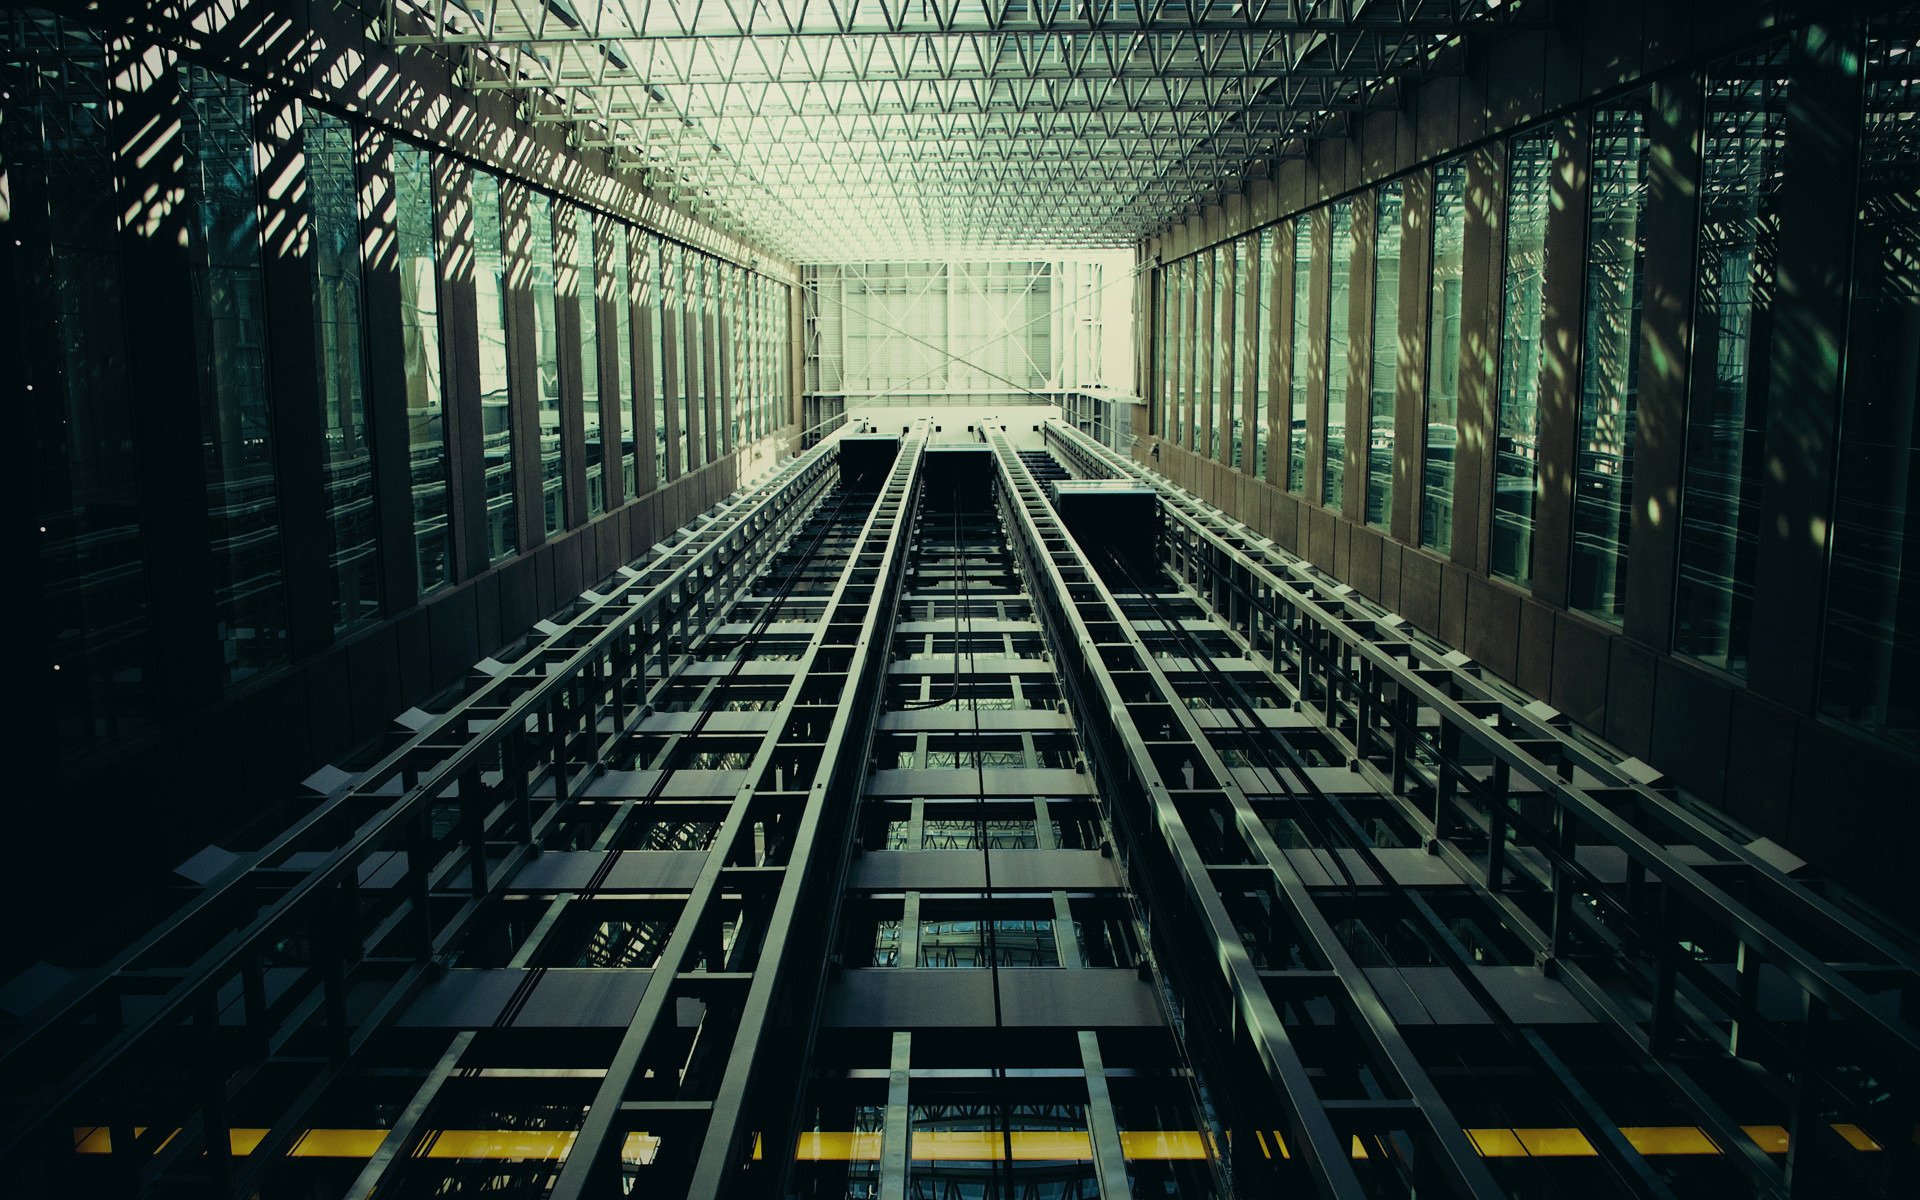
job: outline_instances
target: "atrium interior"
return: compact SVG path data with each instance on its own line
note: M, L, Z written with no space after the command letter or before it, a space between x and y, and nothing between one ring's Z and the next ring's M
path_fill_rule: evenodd
M0 385L30 422L11 492L24 631L0 905L0 1195L8 1198L667 1200L1697 1200L1920 1197L1920 683L1920 4L1851 0L49 0L0 6Z

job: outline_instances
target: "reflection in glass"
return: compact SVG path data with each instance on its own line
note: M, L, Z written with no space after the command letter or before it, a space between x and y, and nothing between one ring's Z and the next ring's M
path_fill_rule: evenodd
M1462 328L1462 292L1466 206L1466 166L1458 159L1437 165L1434 178L1432 267L1425 402L1426 406L1419 544L1445 555L1450 553L1453 518L1453 497L1458 418Z
M29 412L36 468L25 486L32 496L50 668L39 680L55 710L63 755L76 758L136 732L145 722L145 670L148 647L147 580L141 542L141 507L114 203L107 64L98 35L50 14L25 8L0 11L0 161L6 164L1 204L9 203L6 237L17 240L11 275L0 279L24 321L16 344L26 351L12 370L36 400Z
M1219 461L1227 438L1228 408L1232 404L1233 329L1233 294L1230 277L1232 265L1230 246L1216 246L1208 253L1212 274L1210 315L1207 329L1213 357L1210 388L1211 412L1207 456Z
M1916 391L1920 384L1920 47L1920 32L1911 16L1880 21L1869 27L1860 186L1846 399L1842 419L1820 702L1822 711L1911 747L1920 744L1920 602L1915 593L1920 537L1913 526L1920 509L1920 427L1916 426Z
M701 253L689 249L686 253L687 266L685 303L688 358L691 366L688 404L694 430L695 455L699 466L707 465L717 458L719 433L712 423L714 387L711 332L709 319L712 263Z
M1330 205L1329 312L1326 363L1326 413L1322 501L1328 508L1343 507L1347 396L1351 376L1350 318L1353 239L1351 201L1341 200Z
M1202 252L1188 258L1187 295L1187 377L1185 390L1187 399L1187 439L1190 448L1197 454L1204 454L1206 449L1206 425L1210 404L1208 386L1211 373L1211 360L1206 332L1211 318L1211 288L1210 261Z
M1160 337L1158 341L1158 357L1160 396L1160 440L1165 443L1173 437L1173 311L1167 308L1167 302L1173 298L1173 273L1163 266L1154 276L1155 311L1160 314Z
M538 438L544 533L550 537L560 532L566 525L565 494L555 295L554 231L551 199L541 192L529 192L530 258L535 340L535 377L539 434Z
M1029 917L1002 915L989 918L923 918L919 929L920 966L927 968L984 968L991 962L1000 967L1058 967L1059 961L1053 920L1043 915Z
M1675 650L1737 674L1745 673L1768 409L1768 365L1778 220L1776 194L1785 164L1788 93L1785 41L1709 69L1705 103L1699 271L1696 282L1693 365L1680 537L1680 565L1674 634Z
M1255 390L1255 417L1253 473L1258 478L1266 478L1269 440L1271 435L1270 384L1268 377L1269 342L1274 335L1271 297L1277 270L1278 239L1275 226L1269 225L1260 231L1256 254L1257 272L1253 285L1257 299L1257 326L1252 363L1253 383Z
M621 415L622 437L620 456L624 485L623 495L630 500L638 494L637 435L639 411L634 401L635 394L632 367L632 329L628 227L624 222L616 221L612 223L613 237L611 252L612 277L611 282L615 327L614 334L617 366L618 410Z
M474 170L472 177L474 263L486 489L488 563L496 562L515 552L518 544L513 473L513 446L506 326L506 281L502 234L499 180L486 171Z
M1368 523L1384 529L1391 519L1395 437L1395 378L1397 358L1399 277L1404 185L1397 181L1380 186L1376 194L1375 256L1370 393L1369 439L1367 455L1366 518Z
M673 327L667 316L665 288L666 255L662 240L651 234L641 234L645 257L641 267L641 301L650 325L650 377L645 384L652 397L655 452L655 487L664 486L669 476L669 452L667 440L667 406L669 401L666 360L670 331ZM685 470L685 432L683 424L679 432L672 461L676 471Z
M1243 366L1249 356L1242 353L1243 341L1249 337L1246 318L1249 312L1249 291L1253 269L1251 259L1256 240L1252 234L1237 240L1234 244L1235 267L1234 274L1233 320L1231 330L1233 375L1230 398L1228 463L1236 469L1245 470L1248 465L1244 444L1244 413L1246 408L1248 380L1243 373Z
M189 224L195 330L201 364L202 431L219 641L225 680L234 684L287 661L286 608L266 356L266 326L250 87L190 65L183 70L188 102L182 131L196 218Z
M313 223L313 279L324 440L326 504L334 629L339 633L378 618L381 612L373 470L361 336L362 288L353 130L344 120L309 106L304 114L304 150Z
M419 592L423 596L446 584L449 578L448 463L445 434L432 182L429 154L425 150L397 141L393 145L392 162L396 206L395 237L399 265L410 479Z
M720 320L721 342L726 358L724 377L726 381L728 449L736 449L742 444L743 420L750 399L745 387L743 373L747 361L742 340L746 328L742 303L743 293L741 269L734 264L724 264L722 279L724 288Z
M1171 390L1172 439L1175 445L1184 447L1187 443L1191 381L1190 296L1192 259L1185 259L1174 263L1170 273L1172 326L1170 342L1173 378Z
M1598 108L1593 115L1582 379L1574 492L1569 607L1615 623L1624 616L1624 582L1632 500L1631 479L1636 413L1642 276L1648 148L1645 127L1647 95L1643 92L1617 105Z
M1550 130L1516 136L1509 143L1499 387L1497 399L1494 500L1491 528L1491 574L1524 587L1531 585L1532 537L1538 489L1537 452L1539 389L1543 353L1544 251L1554 146Z
M599 395L600 377L598 347L598 278L595 266L594 218L585 209L575 209L576 236L577 292L580 329L585 471L589 517L597 517L605 511L605 448L602 441Z
M670 332L676 339L678 363L677 397L681 445L678 457L684 471L692 471L700 465L694 432L700 393L696 292L697 268L696 257L676 244L664 244L670 271L665 280L665 295L671 317Z
M1307 443L1307 403L1310 362L1311 293L1313 257L1312 218L1304 213L1293 220L1294 254L1292 312L1291 386L1286 489L1298 493L1304 490Z
M1031 1084L997 1102L985 1102L977 1095L965 1094L948 1103L916 1102L909 1106L909 1196L917 1200L1092 1200L1099 1192L1087 1126L1083 1092L1072 1102L1048 1102L1032 1094Z

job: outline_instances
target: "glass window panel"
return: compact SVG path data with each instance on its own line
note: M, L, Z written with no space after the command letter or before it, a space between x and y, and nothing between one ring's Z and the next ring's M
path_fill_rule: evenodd
M513 473L513 446L506 327L506 286L499 180L488 172L476 170L472 174L473 239L486 494L488 562L496 562L515 552L518 544Z
M1494 502L1491 526L1491 574L1524 587L1531 584L1532 535L1538 488L1537 453L1539 390L1543 352L1544 250L1555 142L1549 130L1519 136L1509 141L1500 369L1496 429Z
M424 596L449 582L448 459L445 436L431 162L427 151L396 141L391 155L396 203L395 228L399 266L410 480L419 592Z
M1675 650L1737 674L1745 674L1769 398L1767 362L1778 231L1777 190L1784 171L1789 100L1785 40L1710 68L1706 87L1699 260L1695 296L1693 367L1681 516L1680 561L1674 632Z
M1375 256L1370 384L1369 434L1367 454L1366 522L1383 529L1390 525L1395 445L1395 397L1398 337L1398 309L1403 201L1403 185L1397 181L1383 185L1376 193Z
M687 316L684 287L687 270L684 251L670 242L660 242L660 262L665 263L660 300L666 307L666 326L663 333L674 342L674 365L679 368L674 374L674 413L680 417L680 435L674 448L674 466L684 474L695 467L691 453L693 446L692 418L687 411L687 397L694 390L688 375L687 348L684 326Z
M687 378L687 410L690 427L690 469L705 465L713 460L715 449L707 422L709 394L706 306L707 264L704 255L687 249L683 253L686 266L684 305L686 354L683 373Z
M1233 378L1230 397L1228 462L1237 469L1245 470L1247 466L1244 445L1244 414L1248 398L1247 387L1248 381L1243 372L1243 366L1252 350L1248 342L1247 318L1249 314L1249 293L1253 273L1252 252L1257 240L1252 234L1237 240L1234 246L1235 263L1233 312L1236 316L1230 327L1234 348L1232 356Z
M1824 714L1853 723L1911 748L1920 743L1920 603L1915 593L1920 537L1913 526L1920 509L1920 428L1916 427L1916 389L1920 382L1920 174L1920 27L1910 15L1876 22L1868 29L1866 95L1846 399L1842 417L1820 705Z
M1351 201L1341 200L1330 205L1329 315L1326 362L1327 382L1326 386L1327 408L1324 443L1323 505L1337 509L1343 506L1347 395L1351 372L1350 321L1353 238Z
M1432 268L1430 298L1420 521L1419 544L1445 555L1451 550L1462 336L1462 296L1467 179L1466 163L1457 159L1437 165L1434 179Z
M313 218L313 277L321 399L323 410L326 500L333 620L337 633L377 619L381 613L374 480L361 335L362 281L359 253L358 192L352 127L344 120L309 106L305 111L304 148Z
M669 399L666 363L672 321L667 314L667 260L662 242L650 233L643 238L646 258L642 268L642 303L646 310L650 327L650 376L648 387L651 393L654 417L655 465L654 487L664 486L669 476L669 459L667 409ZM671 457L677 469L685 469L685 429L681 426Z
M1266 478L1271 424L1268 366L1269 343L1274 335L1271 297L1278 264L1278 246L1277 227L1270 225L1260 231L1257 253L1258 270L1253 285L1257 301L1257 327L1252 364L1253 380L1256 395L1253 470L1255 477Z
M1212 406L1207 453L1210 458L1221 460L1228 427L1228 408L1232 402L1232 373L1234 338L1231 246L1216 246L1208 254L1212 271L1211 314L1208 326L1208 336L1213 352L1210 392Z
M1307 443L1307 404L1310 361L1310 314L1313 255L1312 218L1305 214L1295 218L1293 224L1294 255L1292 313L1291 385L1286 490L1298 493L1304 489Z
M584 209L575 209L576 236L577 292L580 326L584 442L588 512L590 517L597 517L605 511L605 448L602 443L599 393L600 383L598 344L598 278L595 262L594 224L592 214Z
M1636 414L1644 229L1648 152L1645 116L1647 95L1643 92L1617 105L1599 108L1593 114L1582 380L1576 453L1569 607L1615 623L1624 616L1624 582L1631 509L1631 474Z
M1171 270L1164 268L1156 273L1155 284L1157 300L1156 309L1157 326L1156 343L1158 350L1158 390L1159 394L1158 433L1163 441L1171 438L1172 422L1173 340L1171 336L1173 322L1168 307L1171 296Z
M196 337L202 365L202 430L219 640L226 681L233 684L288 661L283 567L269 388L252 102L248 85L190 65L184 71L188 103L183 131L196 217L190 224Z
M535 377L539 434L538 438L544 531L549 538L564 529L566 522L563 445L556 322L554 236L551 199L543 193L531 192L529 196L530 240L530 275L532 284L535 343Z
M81 756L137 732L146 722L145 670L148 648L147 581L141 543L141 501L114 198L114 144L108 124L109 74L99 35L51 14L23 8L0 11L0 162L7 164L0 197L15 268L0 284L12 289L19 317L17 378L35 400L29 411L35 469L23 485L33 494L50 672L38 679L55 711L63 754Z
M613 238L611 253L613 310L615 315L616 378L619 391L619 410L622 420L621 462L625 498L630 499L638 495L637 434L640 412L636 404L632 364L632 298L629 262L630 244L628 228L623 222L616 221L612 224Z
M1188 431L1192 426L1192 388L1194 384L1192 358L1192 287L1194 283L1194 260L1182 259L1173 264L1173 444L1188 447Z
M919 966L930 968L983 968L992 963L1000 967L1059 967L1054 922L1048 917L997 916L990 918L923 918L920 927Z

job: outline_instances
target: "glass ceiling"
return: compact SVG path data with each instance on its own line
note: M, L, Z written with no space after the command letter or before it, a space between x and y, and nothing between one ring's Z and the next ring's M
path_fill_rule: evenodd
M1128 245L1277 160L1303 153L1306 137L1354 112L1393 104L1398 84L1460 58L1442 52L1476 30L1544 19L1545 0L1147 0L473 0L469 3L388 0L387 37L447 55L474 89L525 92L535 121L569 124L576 145L603 149L667 198L712 223L798 261L843 261L963 252Z

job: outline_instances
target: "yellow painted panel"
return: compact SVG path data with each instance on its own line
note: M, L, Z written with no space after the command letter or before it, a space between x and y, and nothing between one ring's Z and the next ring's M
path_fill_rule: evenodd
M74 1128L75 1153L89 1155L105 1155L111 1153L111 1138L109 1128L104 1126L83 1126ZM156 1154L178 1136L179 1130L174 1128L152 1151ZM147 1126L133 1126L133 1133L136 1139L145 1136Z
M1197 1130L1141 1130L1137 1131L1121 1131L1120 1138L1125 1158L1143 1160L1202 1160L1208 1157L1205 1141Z
M1700 1128L1689 1126L1662 1126L1658 1127L1621 1127L1621 1134L1641 1155L1715 1155L1721 1152L1719 1148Z
M576 1136L576 1131L498 1130L442 1130L429 1134L414 1152L414 1157L431 1159L542 1160L564 1159Z
M380 1129L340 1129L316 1128L305 1131L290 1148L288 1157L363 1159L371 1158L384 1142L388 1131Z
M1006 1134L988 1130L917 1132L911 1138L911 1156L914 1161L999 1161L1005 1157ZM1092 1160L1090 1136L1083 1131L1039 1131L1025 1130L1011 1133L1012 1157L1015 1161L1069 1161Z
M1787 1152L1789 1143L1789 1136L1786 1128L1778 1125L1747 1125L1741 1127L1743 1132L1764 1151L1771 1154L1783 1154Z
M74 1132L75 1143L74 1148L76 1153L87 1155L103 1155L111 1153L111 1139L109 1129L103 1125L90 1127L75 1127Z
M800 1134L795 1157L801 1161L877 1161L881 1155L882 1133L875 1131L840 1132L830 1131L814 1131Z
M1577 1128L1517 1128L1512 1131L1531 1157L1591 1157L1597 1153L1588 1140Z
M1857 1151L1866 1152L1875 1152L1883 1149L1879 1143L1858 1126L1847 1123L1833 1124L1833 1129Z
M1489 1128L1475 1129L1469 1128L1464 1131L1482 1158L1527 1158L1527 1152L1512 1128Z

